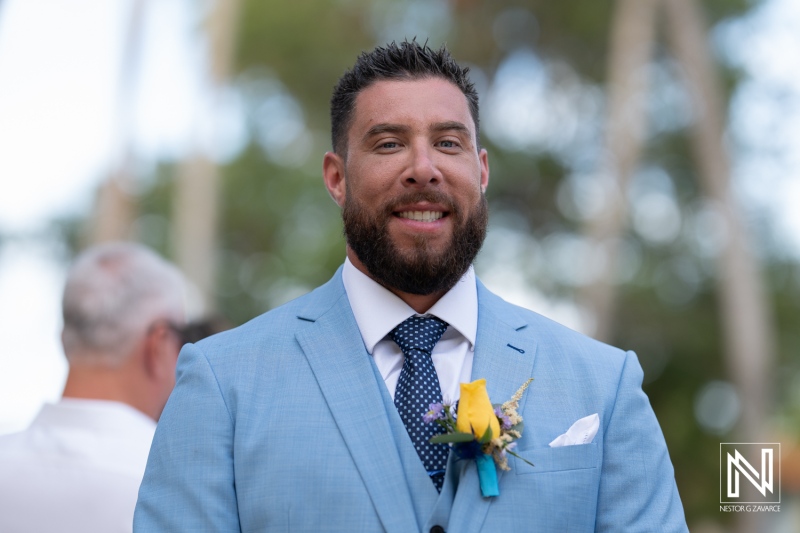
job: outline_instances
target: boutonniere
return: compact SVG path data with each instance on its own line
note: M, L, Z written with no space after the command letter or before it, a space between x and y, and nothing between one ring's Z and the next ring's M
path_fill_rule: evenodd
M445 432L432 438L430 442L436 444L445 443L450 444L459 459L471 459L476 461L482 495L486 497L499 496L499 491L496 468L510 470L507 460L508 453L532 466L535 466L514 452L516 440L520 438L524 427L522 418L517 411L521 397L534 378L529 378L517 391L510 400L502 404L492 404L486 390L486 379L481 379L460 385L461 395L456 412L450 404L432 404L429 411L423 417L424 423L436 423L443 427Z

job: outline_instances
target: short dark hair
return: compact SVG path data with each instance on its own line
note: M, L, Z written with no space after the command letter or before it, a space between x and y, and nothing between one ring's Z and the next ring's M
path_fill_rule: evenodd
M445 45L435 51L425 43L421 45L413 40L397 44L393 42L383 47L377 47L373 51L361 53L352 69L346 71L335 86L331 100L331 125L332 145L335 152L345 156L347 144L347 133L351 124L356 97L363 90L376 81L391 79L416 79L438 77L448 80L458 87L466 97L475 126L477 143L479 127L479 109L478 96L474 86L468 76L469 68L458 65L450 54Z

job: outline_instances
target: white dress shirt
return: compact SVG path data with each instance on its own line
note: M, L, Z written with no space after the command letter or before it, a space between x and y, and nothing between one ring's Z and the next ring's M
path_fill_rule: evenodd
M111 401L71 399L65 398L58 403L45 405L27 430L15 434L0 436L0 529L3 533L34 532L131 533L134 508L156 424L153 420L126 404Z
M404 360L404 356L399 346L387 335L398 325L411 316L421 316L396 295L367 276L346 259L342 274L344 287L367 351L372 355L379 371L393 399ZM460 399L460 383L471 381L474 346L477 330L478 306L476 281L472 266L464 275L426 314L436 316L450 325L432 351L432 359L441 387L443 399L446 403L454 403Z

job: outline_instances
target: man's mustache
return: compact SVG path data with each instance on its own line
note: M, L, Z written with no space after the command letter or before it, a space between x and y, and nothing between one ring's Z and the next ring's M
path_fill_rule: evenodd
M451 197L440 191L428 190L430 191L417 191L406 193L389 201L384 210L387 216L397 211L400 207L423 202L432 203L441 206L452 215L457 215L461 212Z

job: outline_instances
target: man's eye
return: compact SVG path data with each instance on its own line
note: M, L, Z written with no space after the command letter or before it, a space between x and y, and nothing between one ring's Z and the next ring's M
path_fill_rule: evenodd
M439 143L441 147L446 148L455 148L459 145L454 141L450 140L444 140Z
M380 145L380 148L387 149L392 149L397 148L398 144L399 143L393 142L385 142Z

